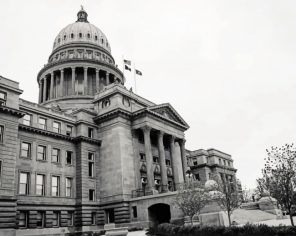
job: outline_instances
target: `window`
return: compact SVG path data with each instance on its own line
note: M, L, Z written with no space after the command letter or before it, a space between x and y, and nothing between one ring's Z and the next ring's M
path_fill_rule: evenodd
M165 161L167 166L171 166L171 161L169 160L167 160Z
M3 143L4 139L4 126L0 126L0 143Z
M5 106L6 105L7 95L5 92L0 91L0 106Z
M39 195L44 196L45 194L45 176L42 174L37 174L36 177L36 195Z
M66 151L66 164L68 165L72 165L72 152L70 151Z
M199 181L200 181L200 177L198 173L196 174L195 175L195 179Z
M66 40L66 35L64 35L64 40Z
M37 149L37 160L46 160L46 147L44 146L39 145Z
M89 201L95 201L95 190L93 189L89 189Z
M96 34L95 36L95 40L97 41L98 40L98 36Z
M219 157L219 165L222 165L222 161Z
M228 166L231 166L230 161L228 161Z
M153 156L153 162L155 163L159 163L159 158L155 156Z
M68 211L67 224L69 226L73 226L74 218L74 212L70 211Z
M96 214L97 213L93 212L91 214L91 219L92 223L91 221L92 225L94 225L96 224Z
M58 39L58 43L60 43L61 39L59 37Z
M72 178L68 178L67 176L66 181L66 197L72 197Z
M88 32L87 37L90 38L90 34Z
M2 170L2 160L0 160L0 184L1 186L1 182Z
M173 181L168 181L168 187L169 191L173 191L174 189L173 185Z
M155 188L158 192L160 189L160 180L159 179L155 179L154 182L155 184Z
M72 136L72 126L67 125L66 130L66 135L68 136Z
M31 118L32 116L28 114L26 114L23 118L23 124L29 126L31 125Z
M29 173L25 172L21 172L19 178L19 194L21 194L25 195L29 194L29 183L28 185L29 179Z
M41 211L37 211L36 222L38 228L42 228L44 227L45 217L45 212Z
M61 123L54 121L53 124L53 132L60 133L61 129Z
M73 39L74 38L74 34L72 32L71 34L71 38Z
M103 45L104 43L104 39L102 37L101 42Z
M42 118L39 118L38 120L39 128L45 130L46 130L46 119Z
M193 160L193 165L196 166L198 165L197 159L195 157Z
M30 157L31 155L31 145L30 143L22 142L21 147L21 157Z
M60 188L59 190L60 186L59 188L60 184L60 177L58 176L52 176L52 184L51 182L52 186L52 196L59 196Z
M59 163L60 161L60 150L55 148L53 148L52 151L52 162Z
M137 206L132 206L133 217L136 218L137 218Z
M146 157L144 153L140 153L140 160L142 161L146 161Z
M94 177L94 153L88 153L88 161L89 159L88 167L88 171L89 177Z
M224 159L223 162L224 166L226 166L226 161Z
M89 138L93 138L93 128L88 128L88 136Z
M105 210L106 221L107 225L109 223L114 223L115 220L114 209L107 209L109 210Z
M27 228L28 224L28 212L24 211L20 211L19 220L19 227L22 228Z
M60 217L60 212L56 211L53 211L52 220L52 226L55 227L59 227Z
M79 37L82 38L82 33L79 33Z

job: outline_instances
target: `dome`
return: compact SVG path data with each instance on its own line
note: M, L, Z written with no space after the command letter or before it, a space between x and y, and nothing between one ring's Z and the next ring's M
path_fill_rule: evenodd
M62 29L56 37L54 41L53 50L57 49L61 46L73 43L87 43L102 47L110 53L111 53L111 49L108 41L106 37L102 31L97 27L87 21L87 13L82 9L78 12L77 16L78 18L76 22L71 24Z

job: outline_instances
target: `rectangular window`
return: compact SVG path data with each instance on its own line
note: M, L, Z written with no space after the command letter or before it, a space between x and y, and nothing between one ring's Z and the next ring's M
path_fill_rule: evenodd
M47 129L46 124L46 119L39 117L38 122L40 130L41 129L46 130Z
M231 166L230 161L228 161L228 166Z
M136 218L137 218L137 206L132 206L133 217Z
M59 227L60 217L60 212L56 211L53 212L52 221L52 226L55 227Z
M22 228L27 228L28 224L28 212L24 211L20 211L19 218L19 227Z
M0 91L0 106L5 106L6 105L7 95L5 92Z
M72 178L68 178L67 176L66 181L66 197L72 197Z
M169 191L174 191L173 181L168 181L168 187Z
M74 220L74 212L72 211L68 211L67 224L69 226L73 226Z
M227 161L223 160L224 166L226 166L226 162Z
M1 181L2 171L2 167L3 163L2 165L2 160L0 160L0 179ZM0 184L1 186L1 182L0 180Z
M140 153L140 160L142 161L146 161L146 157L144 153Z
M21 147L21 157L31 157L31 145L30 143L22 142Z
M195 179L199 181L200 181L200 177L198 173L196 174L195 175Z
M171 166L171 161L169 160L167 160L165 161L167 166Z
M93 189L89 189L89 201L95 201L95 190Z
M54 121L53 124L53 132L60 133L61 129L61 123Z
M89 159L88 167L88 171L89 177L94 177L94 153L88 153L88 161Z
M155 156L153 156L153 162L155 163L159 163L159 158Z
M67 125L66 130L66 135L68 136L72 136L72 126Z
M37 174L36 177L36 195L39 195L44 196L45 194L45 176L42 174Z
M31 125L31 122L32 116L28 114L26 114L25 116L24 114L23 120L23 124L29 126Z
M88 128L88 136L89 138L93 138L93 131L94 133L93 128Z
M219 165L222 165L222 162L220 158L219 159Z
M0 143L3 143L4 139L4 126L0 126Z
M38 228L42 228L44 227L45 217L45 212L41 211L37 211L36 221L37 227Z
M37 152L37 160L46 160L46 147L44 146L38 145Z
M19 194L28 195L29 193L29 173L25 172L21 172L19 178Z
M52 183L51 181L52 187L52 196L59 196L60 192L60 177L58 176L52 176Z
M194 158L193 161L193 165L196 166L198 165L198 162L196 158Z
M74 154L70 151L66 151L66 164L68 165L72 165L72 154Z
M53 148L52 151L52 162L59 163L60 161L60 150L55 148Z
M92 225L95 225L96 223L96 214L97 213L93 212L91 214Z

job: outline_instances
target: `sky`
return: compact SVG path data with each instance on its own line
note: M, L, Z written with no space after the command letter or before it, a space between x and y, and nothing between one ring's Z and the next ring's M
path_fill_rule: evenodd
M52 49L54 39L61 29L76 20L76 15L82 4L89 15L88 20L102 30L107 37L117 64L122 69L122 56L131 60L144 75L137 78L137 93L142 96L158 104L169 102L191 127L186 133L186 148L190 150L214 148L230 154L234 160L234 166L238 169L237 176L242 182L243 187L252 188L256 186L256 180L260 175L263 166L267 148L294 142L296 137L296 24L296 1L252 0L148 0L25 0L13 0L5 1L1 0L0 19L0 75L20 82L20 88L24 90L21 98L34 102L38 100L37 74L47 61ZM134 86L133 75L126 71L126 88Z

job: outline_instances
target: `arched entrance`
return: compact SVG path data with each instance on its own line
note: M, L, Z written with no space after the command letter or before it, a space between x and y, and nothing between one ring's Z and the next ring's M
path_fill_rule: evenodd
M169 223L171 218L170 205L161 203L157 204L155 204L149 207L148 209L148 213L149 217L150 227L155 227L159 224L164 223Z

